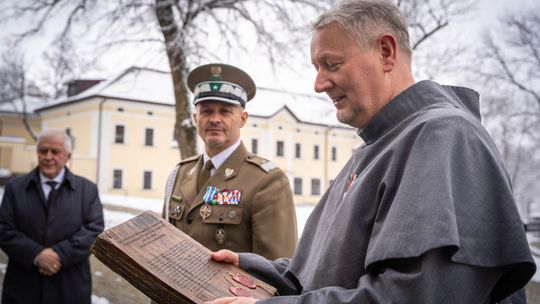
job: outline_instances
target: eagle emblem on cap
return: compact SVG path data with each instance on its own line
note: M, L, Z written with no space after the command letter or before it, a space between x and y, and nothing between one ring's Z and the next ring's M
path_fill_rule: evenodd
M214 65L216 66L211 66L210 71L212 80L218 80L222 79L221 72L222 74L222 68L220 66Z

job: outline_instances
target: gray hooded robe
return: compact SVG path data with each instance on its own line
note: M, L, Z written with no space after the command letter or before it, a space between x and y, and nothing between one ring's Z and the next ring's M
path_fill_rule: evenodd
M257 303L491 303L500 301L523 287L536 271L513 196L510 180L494 143L480 123L478 94L470 89L442 86L427 80L415 84L397 96L374 117L360 133L366 144L355 152L313 211L307 222L294 258L269 261L252 254L240 254L240 266L260 278L277 287L281 296ZM513 303L525 300L518 296Z

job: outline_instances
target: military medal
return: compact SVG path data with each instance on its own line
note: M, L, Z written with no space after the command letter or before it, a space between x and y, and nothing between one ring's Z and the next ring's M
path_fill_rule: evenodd
M211 214L211 207L209 205L205 204L202 207L201 205L200 211L199 213L202 219L204 220L210 216Z
M222 245L225 243L226 237L226 232L224 228L222 227L220 227L216 229L215 235L215 239L217 243L217 244Z
M206 204L211 205L239 205L241 200L242 191L238 189L225 189L221 190L214 186L208 186L204 195L203 196L203 200Z

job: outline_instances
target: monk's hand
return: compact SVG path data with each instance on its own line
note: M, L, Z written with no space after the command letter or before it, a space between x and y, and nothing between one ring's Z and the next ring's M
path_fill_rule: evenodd
M61 260L58 254L51 248L46 248L39 253L36 260L38 268L40 273L44 275L51 276L57 273L61 269L62 265Z
M256 303L257 299L249 297L224 297L226 298L221 298L214 300L210 302L205 302L205 304L252 304Z
M215 261L228 263L232 264L237 267L239 266L239 258L238 254L234 252L229 250L224 249L216 252L212 252L211 254L211 258ZM217 302L220 303L233 303L231 302Z

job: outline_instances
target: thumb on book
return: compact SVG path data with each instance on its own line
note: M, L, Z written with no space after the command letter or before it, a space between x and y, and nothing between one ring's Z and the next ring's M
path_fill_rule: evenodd
M225 250L220 250L216 252L212 252L211 254L211 258L215 261L228 263L232 264L237 267L239 266L239 258L238 254L232 251L224 249Z

